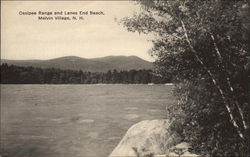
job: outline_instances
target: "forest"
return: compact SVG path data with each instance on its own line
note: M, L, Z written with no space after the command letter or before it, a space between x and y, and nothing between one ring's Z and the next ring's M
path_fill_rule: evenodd
M40 68L32 67L22 67L13 65L9 65L4 62L1 66L1 84L101 84L99 83L108 84L144 84L153 83L157 84L164 83L169 83L171 79L169 78L163 78L158 75L155 75L152 70L134 70L124 71L110 70L106 73L94 72L84 72L81 70L66 70L51 68L44 69Z

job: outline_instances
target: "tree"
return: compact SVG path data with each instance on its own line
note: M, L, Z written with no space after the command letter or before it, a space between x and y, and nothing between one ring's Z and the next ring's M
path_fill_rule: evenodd
M151 33L155 35L153 42L154 46L151 51L152 55L157 56L156 65L157 72L164 77L172 75L176 85L175 93L180 103L168 107L169 113L169 117L173 117L173 130L179 132L183 137L183 139L191 143L198 153L210 154L220 156L245 156L249 154L248 149L249 133L249 101L248 103L249 90L246 85L250 82L248 79L249 69L247 69L249 53L248 45L249 41L248 37L249 33L249 17L246 22L245 16L249 13L249 2L242 0L236 1L214 0L207 1L197 0L175 0L157 1L143 0L139 2L144 10L141 14L135 15L131 18L125 18L120 22L126 26L129 31L137 31L140 33Z
M111 83L112 78L112 74L111 70L109 70L106 75L106 83Z

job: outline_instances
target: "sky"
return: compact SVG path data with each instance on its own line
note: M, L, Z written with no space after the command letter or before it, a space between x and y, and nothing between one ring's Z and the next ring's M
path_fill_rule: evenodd
M14 59L18 60L33 59L48 59L66 56L77 56L85 58L92 58L113 55L122 55L126 56L135 55L149 61L155 60L148 54L148 50L153 46L150 40L152 37L142 34L129 32L123 26L118 24L114 19L120 19L127 16L131 16L135 13L140 12L140 7L131 1L71 1L73 2L65 1L11 1L3 1L1 7L1 59ZM102 11L104 15L78 15L75 17L83 16L84 20L38 20L38 15L20 15L20 12L38 12L40 11L45 12L68 11L66 12L93 11ZM73 15L66 15L72 18Z

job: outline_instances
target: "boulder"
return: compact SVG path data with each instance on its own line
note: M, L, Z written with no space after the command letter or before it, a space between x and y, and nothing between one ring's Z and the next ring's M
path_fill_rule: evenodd
M163 119L159 119L161 120L148 120L142 121L132 126L127 132L123 138L117 146L110 155L109 157L122 157L127 156L125 157L140 156L146 156L161 155L168 154L168 150L172 147L179 143L181 139L176 135L169 132L169 127L170 123L169 120Z

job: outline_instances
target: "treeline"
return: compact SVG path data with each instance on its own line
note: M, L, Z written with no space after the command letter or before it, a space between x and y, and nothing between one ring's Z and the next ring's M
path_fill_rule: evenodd
M1 66L1 84L96 84L100 83L109 84L137 84L160 83L166 83L170 82L170 79L164 79L160 77L155 75L151 70L134 70L124 71L110 70L106 73L96 72L84 72L80 70L66 70L51 68L45 69L33 67L22 67L13 65L9 65L4 62Z

